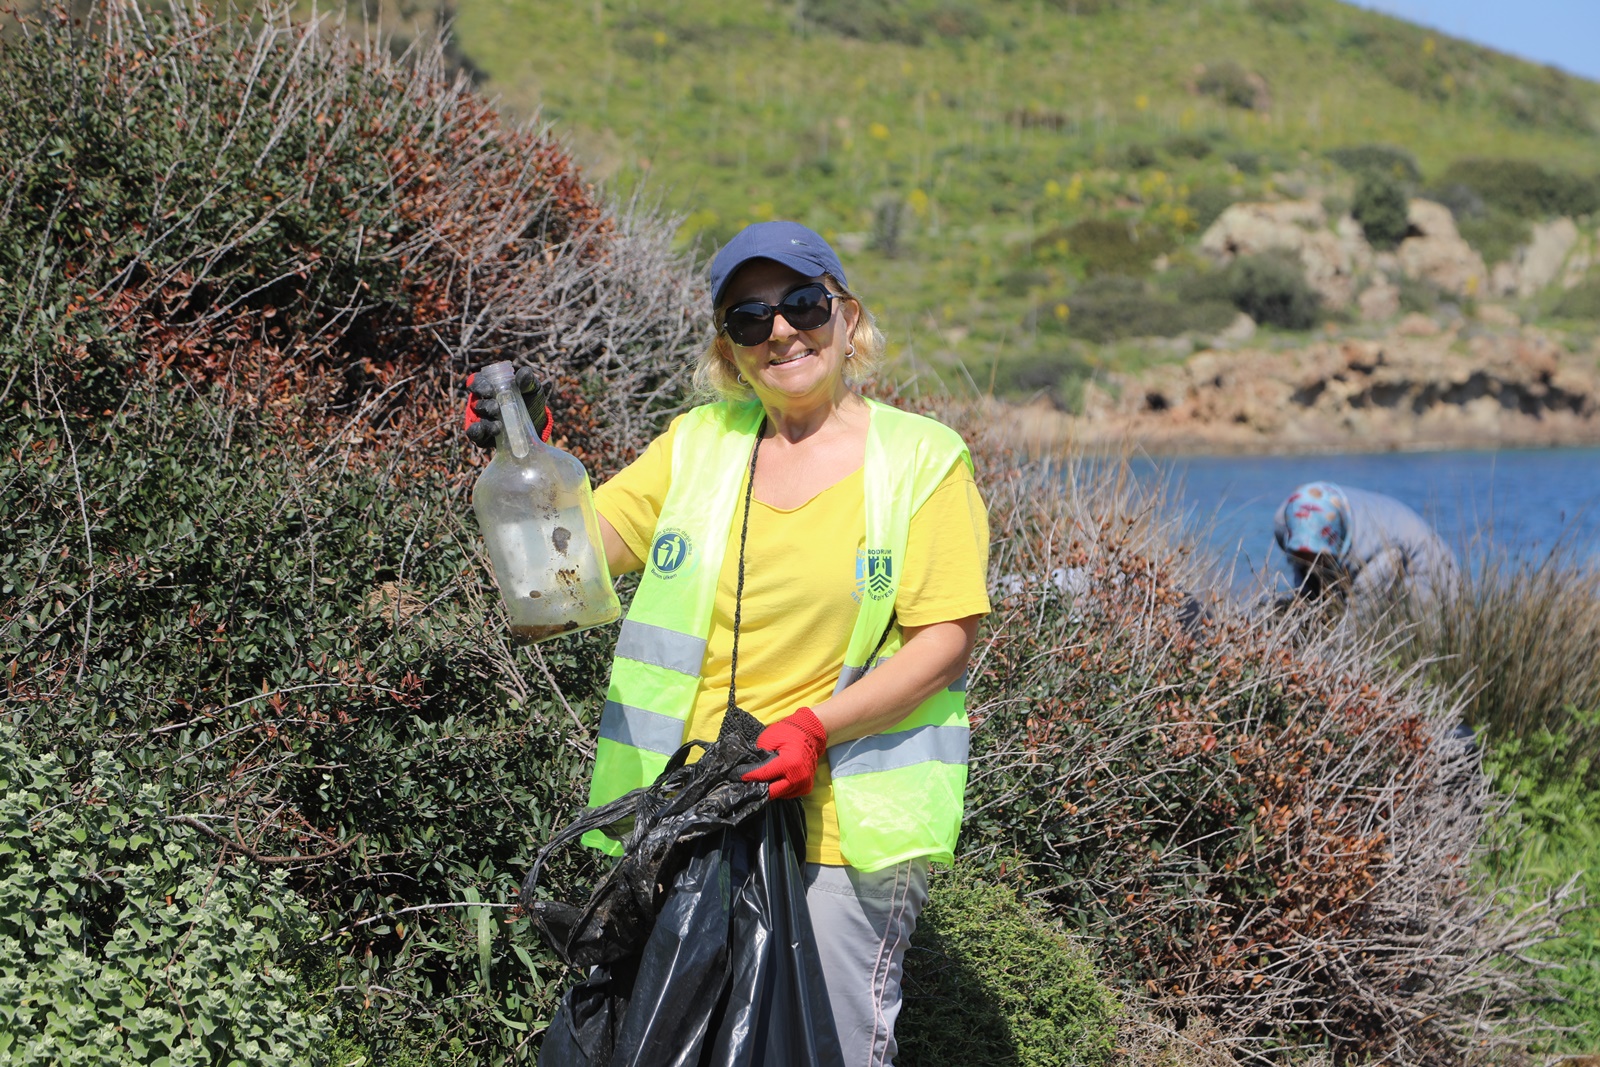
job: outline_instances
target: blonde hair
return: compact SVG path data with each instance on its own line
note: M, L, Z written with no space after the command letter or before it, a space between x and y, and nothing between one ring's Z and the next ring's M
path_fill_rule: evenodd
M739 380L733 357L731 340L719 329L711 341L697 356L692 380L696 394L705 399L751 400L756 397L752 388ZM850 301L858 312L856 322L848 340L854 352L844 363L844 378L846 385L853 389L870 377L882 360L887 341L877 326L874 317L857 297L840 285L832 275L823 275L824 284L839 298Z

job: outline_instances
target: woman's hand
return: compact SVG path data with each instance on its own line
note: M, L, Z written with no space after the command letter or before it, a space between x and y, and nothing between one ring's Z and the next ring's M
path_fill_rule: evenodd
M766 727L757 740L757 748L774 753L772 759L741 776L744 781L770 781L770 796L775 799L804 796L812 791L817 767L828 743L828 733L811 708L802 707L791 715Z
M463 428L469 440L480 448L491 449L495 447L496 439L503 430L498 403L487 383L478 381L475 372L466 381L470 393L465 407ZM547 405L548 386L538 378L532 368L524 366L516 368L515 382L526 406L531 420L542 441L548 442L553 428L553 417Z

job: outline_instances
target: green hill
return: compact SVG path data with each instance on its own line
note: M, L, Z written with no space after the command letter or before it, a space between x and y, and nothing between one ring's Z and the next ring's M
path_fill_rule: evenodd
M1067 340L1070 295L1088 273L1145 273L1158 253L1176 251L1233 199L1286 194L1349 199L1354 180L1324 153L1369 143L1402 146L1420 168L1420 187L1464 157L1514 158L1585 176L1600 173L1600 85L1331 0L755 0L751 2L614 0L462 0L454 19L458 50L513 113L541 113L576 150L589 175L625 195L639 189L685 217L679 236L708 250L747 222L773 217L799 218L839 242L853 284L875 308L901 356L946 374L960 363L982 388L996 379L1017 389L1126 355ZM1125 223L1133 248L1098 248L1104 232L1072 228L1076 222L1108 219ZM1520 231L1484 224L1483 243L1502 253Z

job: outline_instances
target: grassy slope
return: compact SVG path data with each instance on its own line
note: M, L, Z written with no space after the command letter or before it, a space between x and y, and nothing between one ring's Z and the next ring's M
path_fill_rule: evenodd
M687 217L684 233L712 246L747 221L796 217L843 241L852 281L879 311L899 352L947 366L958 358L981 380L995 360L1036 358L1061 344L1035 329L1030 311L1064 300L1078 270L1072 261L1032 263L1028 242L1067 221L1099 215L1141 216L1181 236L1195 229L1183 202L1199 187L1227 185L1239 196L1269 192L1274 170L1319 179L1323 149L1374 141L1406 146L1432 175L1459 156L1524 156L1588 172L1600 168L1600 88L1331 0L1122 0L1093 15L1071 14L1072 0L988 0L982 3L882 0L728 3L724 0L461 0L456 25L460 45L514 112L542 111L576 147L590 171L623 192L641 186ZM1267 79L1272 102L1265 112L1231 108L1192 91L1196 64L1232 60ZM826 29L899 9L955 15L955 36L926 33L923 43L849 38ZM894 258L870 248L876 210L886 199L904 205L903 248ZM1183 133L1207 137L1217 148L1208 159L1192 160L1160 148ZM1269 167L1253 178L1225 160L1242 149L1268 153ZM1156 166L1129 171L1125 146L1137 142L1158 148ZM1018 124L1019 110L1061 127Z

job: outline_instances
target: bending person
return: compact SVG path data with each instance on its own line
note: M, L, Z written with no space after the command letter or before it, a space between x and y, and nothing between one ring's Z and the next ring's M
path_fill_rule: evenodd
M1402 590L1426 596L1447 588L1458 572L1455 556L1430 525L1417 512L1391 497L1373 492L1342 487L1330 482L1310 482L1295 489L1278 509L1274 522L1276 543L1286 554L1299 595L1316 598L1332 590L1341 590L1353 604L1374 604Z
M888 1065L895 1052L902 960L927 892L928 863L951 861L962 814L968 742L964 674L980 619L987 611L987 520L966 447L955 432L930 419L865 399L855 389L883 350L884 338L848 285L837 255L820 236L793 222L749 226L718 252L710 267L715 338L697 361L696 384L716 400L682 414L637 460L595 491L611 573L643 572L618 638L589 800L598 805L652 781L684 739L716 737L733 687L739 705L767 725L758 744L777 755L746 777L769 782L772 797L801 797L806 819L806 893L833 1013L848 1065ZM492 444L493 426L473 433Z

